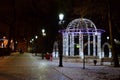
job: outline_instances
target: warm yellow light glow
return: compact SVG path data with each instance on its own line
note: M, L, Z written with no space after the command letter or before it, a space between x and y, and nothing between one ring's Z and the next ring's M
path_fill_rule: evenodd
M80 45L78 44L76 44L76 48L80 48Z
M5 48L7 47L8 41L6 38L3 43Z
M3 36L3 40L4 39L7 37Z
M13 41L14 40L9 41L12 43Z

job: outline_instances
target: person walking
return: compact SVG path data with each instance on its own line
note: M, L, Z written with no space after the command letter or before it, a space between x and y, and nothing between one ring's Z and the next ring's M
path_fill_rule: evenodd
M53 57L51 53L50 56L50 61L52 61Z

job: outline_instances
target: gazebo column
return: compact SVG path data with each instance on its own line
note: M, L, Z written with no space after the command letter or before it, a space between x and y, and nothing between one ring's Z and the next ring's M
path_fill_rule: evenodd
M80 45L79 50L79 55L83 60L83 35L81 34L79 34L79 47Z
M96 56L96 37L94 33L93 36L93 56Z
M90 56L90 35L88 33L88 56Z
M109 46L109 58L113 57L112 56L111 48Z
M65 41L65 47L66 51L65 52L66 56L68 56L68 49L69 47L68 40L69 42L68 37L68 33L65 33L66 38Z
M70 56L74 56L74 35L73 32L70 36Z
M58 58L58 43L59 42L55 41L53 47L53 56L54 58Z
M66 37L65 33L63 33L63 55L67 55L65 54L66 52L66 39L65 41Z
M72 35L70 33L70 47L69 45L70 49L69 47L70 51L70 57L72 53L71 48L72 50Z
M97 33L97 55L100 59L102 57L101 50L101 33Z

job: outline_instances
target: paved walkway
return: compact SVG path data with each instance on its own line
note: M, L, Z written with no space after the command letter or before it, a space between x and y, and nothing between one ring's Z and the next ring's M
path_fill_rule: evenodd
M15 53L16 54L11 54L13 55L7 58L5 56L5 59L1 61L0 62L0 80L70 80L70 79L62 74L55 70L49 62L49 61L44 60L40 60L37 58L28 53L23 54L19 54L19 55Z
M27 53L21 54L15 53L11 55L12 56L1 58L0 56L0 80L120 80L120 68L116 68L109 66L101 66L99 65L95 66L92 64L86 64L85 69L83 69L83 64L81 63L75 63L67 62L63 62L63 66L65 67L58 67L58 65L59 61L57 60L50 61L43 59L45 60L40 59L42 58L38 56L34 56L33 54Z

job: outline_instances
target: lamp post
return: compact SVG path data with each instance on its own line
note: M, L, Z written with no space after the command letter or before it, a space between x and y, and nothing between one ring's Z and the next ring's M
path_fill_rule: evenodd
M63 55L62 50L62 37L61 35L61 40L59 42L59 67L63 67L62 60ZM59 23L61 26L62 27L63 27L63 23L64 15L65 14L61 13L59 15L59 21L60 19Z
M43 41L42 54L42 59L44 59L44 55L46 51L45 52L46 48L45 50L45 44L44 46L46 38L45 35L46 37L46 30L44 28L40 31L42 32L42 36L43 40L41 41Z
M111 2L112 1L108 0L108 22L109 28L110 38L110 42L112 47L111 47L113 59L114 63L114 67L119 67L119 63L118 56L117 52L115 50L116 46L113 38L113 29L112 31L113 27L112 29L111 18L111 8L110 10L111 6Z

